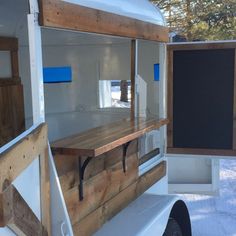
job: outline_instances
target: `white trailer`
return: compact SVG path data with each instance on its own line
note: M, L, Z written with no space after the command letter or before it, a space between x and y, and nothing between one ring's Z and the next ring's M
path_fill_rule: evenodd
M5 136L0 135L0 165L4 163L0 173L0 235L37 235L33 230L37 227L39 235L144 235L180 235L191 236L191 226L188 211L183 201L172 193L200 193L217 194L219 186L219 159L235 157L234 129L235 99L235 42L206 43L175 45L168 45L168 33L164 18L158 9L146 0L133 1L129 0L110 1L96 0L87 1L79 0L9 0L0 2L0 60L2 64L0 75L0 126L1 134L7 130ZM199 66L207 65L202 74L211 66L207 64L212 59L211 52L215 53L212 57L220 59L214 63L222 63L222 71L230 71L221 87L222 91L221 98L214 103L219 87L214 86L214 80L199 81L199 104L193 104L194 98L193 88L188 82L189 74L176 70L176 66L185 64L193 70L187 63L194 59L190 56L186 58L185 52L190 52L194 55L205 50L210 59ZM31 226L13 216L11 221L6 216L6 192L12 184L26 203L20 203L34 214ZM127 101L120 101L120 81L125 81L128 88ZM197 114L209 116L200 123ZM32 157L26 164L27 154L31 148L35 151L29 152ZM199 110L205 102L211 112L207 113L208 109ZM230 66L226 68L222 60L222 55ZM202 91L204 83L212 91ZM228 101L232 101L226 110L222 110ZM48 129L48 135L42 126L46 122ZM202 136L208 139L200 138L197 129L201 129ZM185 121L194 118L192 125ZM209 121L214 124L208 131ZM43 151L46 145L48 155ZM50 142L45 142L45 134ZM18 152L23 158L18 160ZM213 78L207 74L204 78ZM167 117L170 122L167 129ZM215 106L220 109L217 114ZM213 97L207 97L208 92ZM212 107L206 100L212 102ZM10 98L11 103L5 102ZM199 62L199 58L192 64ZM114 150L121 154L114 154Z

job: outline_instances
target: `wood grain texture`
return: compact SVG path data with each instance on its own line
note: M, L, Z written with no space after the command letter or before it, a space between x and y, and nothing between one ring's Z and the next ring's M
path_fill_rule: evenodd
M228 157L236 156L236 150L231 150L213 149L206 149L182 148L167 148L167 153L172 154L181 154L198 155L205 155L222 156L230 156Z
M130 113L131 117L129 118L134 119L135 117L135 79L136 63L136 42L137 41L133 40L131 42L131 75L130 73L131 79L131 115Z
M236 48L236 42L234 41L225 41L219 42L215 41L217 42L212 42L206 43L208 42L204 42L196 43L198 42L190 43L169 43L167 44L168 50L176 50L174 51L181 50L197 50L214 49L223 49L232 48Z
M12 147L6 151L0 154L0 193L3 189L3 186L6 179L11 183L22 173L33 160L35 160L42 151L45 150L45 146L47 143L47 126L43 124L22 140L21 140Z
M234 70L234 96L233 111L233 142L232 147L233 145L233 150L236 150L236 45L235 48L235 54L234 58L235 56L234 63L235 63Z
M72 224L74 224L81 220L93 211L104 204L107 201L116 195L121 191L134 182L138 177L138 158L137 154L133 154L127 158L127 170L125 174L123 171L122 161L110 167L105 169L100 173L84 182L84 197L83 201L79 201L79 191L77 186L70 190L64 193L65 200Z
M130 185L114 197L106 202L100 207L87 216L79 222L73 225L74 234L84 236L91 235L99 229L103 224L114 216L120 211L125 208L128 204L134 200L143 193L156 182L162 178L166 173L166 162L163 161L158 165L152 169L148 172L138 178L134 183Z
M46 231L41 223L14 186L12 185L11 185L5 189L1 195L0 200L1 200L0 204L2 208L0 206L0 210L3 210L0 214L3 218L0 222L4 222L2 226L8 226L12 231L18 235L33 236L44 236L48 235Z
M42 225L47 229L48 235L51 235L51 221L50 200L50 179L49 160L49 156L47 143L46 143L44 148L41 152L39 157L40 167L40 190L41 210L41 217Z
M24 131L25 127L24 106L23 85L22 87L21 82L19 76L18 53L18 40L15 38L4 37L0 37L0 50L5 50L10 52L11 60L11 69L12 73L11 78L0 78L0 147L8 142L17 136Z
M77 156L67 155L55 155L54 158L57 170L60 180L60 182L63 192L65 192L79 185L79 177L78 158ZM87 167L85 172L84 179L86 181L108 168L122 161L123 150L122 146L120 146L91 160ZM138 140L133 140L130 144L127 151L127 155L128 157L132 155L137 153L138 145ZM84 161L84 158L81 159Z
M18 42L17 38L9 37L0 37L0 50L3 51L17 51L18 49Z
M158 120L152 119L137 119L133 120L127 119L108 125L93 129L87 132L69 137L55 142L51 144L52 149L54 153L75 155L96 157L117 147L140 137L146 133L159 128L164 125L168 123L167 119Z
M4 152L0 154L0 193L2 193L6 186L6 179L9 185L30 165L33 161L39 157L40 165L40 175L41 189L40 193L41 197L41 211L42 223L50 236L51 234L50 227L51 223L50 216L50 184L49 179L48 158L47 127L45 124L41 124L39 127L34 130L28 135L13 146L8 149Z
M57 0L40 0L40 23L42 26L66 29L74 30L83 32L87 32L110 35L125 37L142 39L151 40L162 42L168 42L168 28L139 20L106 12L104 11L86 7Z

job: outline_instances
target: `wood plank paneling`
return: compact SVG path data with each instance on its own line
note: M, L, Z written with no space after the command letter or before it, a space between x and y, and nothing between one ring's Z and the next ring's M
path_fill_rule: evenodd
M204 42L196 43L198 42L186 43L171 43L167 44L168 50L172 50L176 51L181 50L199 50L216 49L222 49L235 48L236 46L236 42L232 41L223 41L219 42L215 41L216 42L212 42L206 43L208 42Z
M5 144L17 136L25 130L24 104L23 95L23 86L19 84L20 85L16 85L0 87L0 146L4 145Z
M169 122L167 126L167 146L169 147L173 147L173 51L168 48L167 55L167 68L168 72L167 79L167 90L168 94L167 99L167 116L169 120Z
M231 150L213 149L205 149L187 148L167 148L167 153L174 154L181 154L198 155L206 155L223 156L236 156L236 150Z
M0 200L2 200L2 213L0 213L3 217L4 226L8 226L12 231L18 235L35 236L44 236L48 235L46 231L41 223L32 211L31 209L13 185L8 186L1 195Z
M6 181L9 186L35 159L39 158L40 164L40 178L41 186L40 193L42 202L41 203L41 211L42 223L50 236L51 234L50 227L51 223L50 216L50 184L49 180L48 159L48 149L47 130L47 126L44 124L42 124L34 130L28 135L24 138L19 141L13 146L8 149L4 152L0 153L0 193L2 193L6 187ZM1 203L0 206L1 209Z
M45 149L45 144L47 144L47 129L46 125L41 125L25 138L18 143L14 146L3 153L0 153L0 193L2 190L4 185L4 181L7 179L10 183L14 181L27 167L31 162L37 158L41 151Z
M124 208L132 201L142 194L144 192L151 186L156 182L162 178L166 173L166 162L163 161L158 165L142 176L139 177L134 183L130 185L114 197L106 202L100 207L87 216L83 220L73 225L74 234L84 236L91 235L99 229L103 224L114 216L120 211Z
M0 37L0 50L5 51L17 51L18 49L18 42L17 38L7 37Z
M152 40L162 42L168 42L168 28L139 20L106 12L99 10L65 2L57 0L40 0L40 23L42 26L66 29L74 30L83 32L87 32L110 35L133 38L137 38L141 39Z
M233 150L235 150L236 152L236 45L235 47L235 56L234 61L235 59L234 74L234 96L233 111L233 143L232 147L233 145Z

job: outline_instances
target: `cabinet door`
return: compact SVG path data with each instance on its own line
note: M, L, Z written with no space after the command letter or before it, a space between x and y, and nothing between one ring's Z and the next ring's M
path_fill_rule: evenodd
M236 53L236 43L191 43L187 44L172 44L168 45L168 117L170 121L167 131L168 140L167 149L167 154L170 158L170 182L173 190L182 189L181 192L198 192L205 188L206 192L211 192L212 189L216 190L212 185L217 182L219 169L218 160L221 158L232 158L236 156L236 133L235 129L236 125L236 67L235 57ZM179 188L172 187L175 183ZM193 182L197 187L193 188Z

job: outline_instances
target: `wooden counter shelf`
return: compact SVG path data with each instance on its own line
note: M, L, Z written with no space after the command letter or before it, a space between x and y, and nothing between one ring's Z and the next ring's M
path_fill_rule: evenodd
M159 119L161 120L153 119L145 119L140 118L133 120L127 119L116 122L103 126L92 129L82 133L67 137L63 139L56 141L51 144L52 151L55 153L83 156L87 156L96 157L117 147L142 136L146 133L159 128L164 125L168 123L168 119Z
M83 198L83 185L84 173L87 166L93 157L97 157L119 146L123 146L123 169L126 173L126 159L127 149L131 141L136 139L153 130L158 129L162 126L168 124L168 119L151 119L137 118L133 120L126 119L103 126L88 130L82 133L67 137L57 141L51 143L51 147L54 154L59 154L74 155L78 156L80 177L80 183L79 187L80 193L80 200L84 199ZM88 157L82 164L82 157Z

